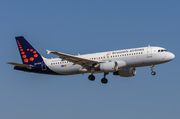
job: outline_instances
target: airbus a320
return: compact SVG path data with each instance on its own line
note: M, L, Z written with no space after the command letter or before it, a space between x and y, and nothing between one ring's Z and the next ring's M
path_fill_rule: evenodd
M110 73L113 73L113 75L124 77L130 77L135 76L136 72L136 67L139 67L150 66L152 75L155 75L154 66L160 64L168 62L174 59L175 57L174 53L168 52L165 48L159 47L150 47L152 46L136 48L120 50L104 52L89 54L79 55L79 54L76 56L54 51L47 50L47 54L51 53L60 57L58 58L48 59L39 54L35 48L33 48L31 44L22 36L17 36L19 37L15 37L20 54L23 64L18 63L8 62L8 64L15 65L14 69L29 72L39 73L43 74L60 75L67 75L82 74L89 73L88 79L94 82L95 78L94 74L97 73L104 73L104 77L101 80L102 83L105 84L108 82L106 75Z

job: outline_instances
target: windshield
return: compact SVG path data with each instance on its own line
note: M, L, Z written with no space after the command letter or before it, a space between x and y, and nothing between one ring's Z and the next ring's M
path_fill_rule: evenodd
M165 49L160 49L162 50L158 50L158 52L169 52Z

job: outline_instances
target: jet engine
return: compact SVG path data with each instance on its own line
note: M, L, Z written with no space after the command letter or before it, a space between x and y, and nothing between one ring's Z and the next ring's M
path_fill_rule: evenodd
M118 71L114 72L113 75L120 75L122 77L130 77L135 76L136 72L136 69L135 68L131 68L129 69L125 69Z
M113 72L118 70L118 63L116 62L107 62L105 63L101 63L100 66L100 70L104 72Z

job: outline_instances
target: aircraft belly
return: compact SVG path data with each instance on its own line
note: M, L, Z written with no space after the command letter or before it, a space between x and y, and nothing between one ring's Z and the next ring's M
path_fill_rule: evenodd
M69 74L67 75L74 74L78 74L78 69L82 66L78 65L72 65L68 64L70 65L62 65L50 66L49 68L53 71L59 74L65 75Z

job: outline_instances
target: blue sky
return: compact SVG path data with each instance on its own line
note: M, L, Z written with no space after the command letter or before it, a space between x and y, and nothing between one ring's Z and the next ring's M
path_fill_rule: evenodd
M1 67L0 72L1 76L0 81L0 118L5 119L50 119L48 118L57 119L61 118L66 119L90 119L94 118L103 119L110 119L108 118L119 119L121 118L126 119L179 119L180 115L180 98L179 61L180 27L180 1L174 0L153 0L149 1L139 0L136 1L132 0L121 1L117 0L93 0L89 1L77 0L53 0L49 1L45 0L30 1L16 0L6 1L2 0L0 6L0 21ZM88 75L56 76L29 73L13 70L14 67L5 63L11 61L21 63L21 60L15 40L14 36L24 36L45 58L58 57L54 55L47 55L46 49L58 51L74 55L81 54L132 48L145 46L149 45L154 46L161 46L174 53L176 57L174 60L165 64L155 66L156 76L151 75L150 67L137 68L137 73L135 77L127 78L111 75L113 74L106 75L109 80L107 85L101 84L100 80L104 74L96 74L96 79L93 83L87 79Z

